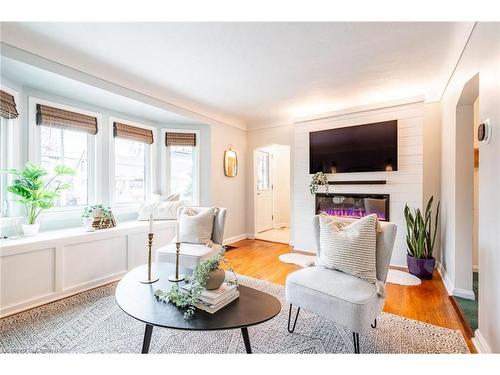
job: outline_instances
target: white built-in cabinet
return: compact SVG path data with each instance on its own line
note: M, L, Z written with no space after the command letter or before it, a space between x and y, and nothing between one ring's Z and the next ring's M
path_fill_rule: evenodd
M54 231L42 233L36 236L9 240L0 240L0 317L12 314L120 279L127 271L147 262L147 233L149 229L148 222L133 222L119 223L118 227L91 232L84 232L79 228ZM154 250L170 242L174 237L176 221L154 222ZM156 259L155 253L152 260Z

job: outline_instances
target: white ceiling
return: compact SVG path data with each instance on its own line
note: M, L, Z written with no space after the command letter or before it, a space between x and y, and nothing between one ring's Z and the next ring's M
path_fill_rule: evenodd
M162 123L187 124L200 124L201 122L143 102L77 81L49 71L2 56L0 56L0 69L2 78L18 83L20 85L27 86L40 91L45 92L49 91L51 94L79 102L81 102L111 110L115 112L136 117L138 120L145 119Z
M287 124L298 118L350 107L422 95L428 100L438 100L458 59L472 28L472 23L411 23L92 23L2 23L2 41L109 81L158 98L229 124L254 128Z

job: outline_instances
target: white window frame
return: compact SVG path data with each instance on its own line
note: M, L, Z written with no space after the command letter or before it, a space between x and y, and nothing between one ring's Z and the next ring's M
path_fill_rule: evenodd
M6 136L6 144L11 146L3 148L0 157L2 161L0 164L0 169L15 168L17 169L21 167L20 154L21 156L21 145L19 141L21 138L21 123L20 118L22 111L22 107L18 91L14 90L7 86L0 84L0 89L5 92L13 96L15 101L17 110L20 115L20 117L13 119L2 119L2 121L11 121L10 128L7 134L1 134ZM4 210L6 215L4 217L4 212L0 212L0 218L20 216L22 214L20 205L12 204L7 191L7 186L12 182L13 178L11 175L5 175L6 186L4 187L0 186L0 189L5 188L4 194L0 199L6 200L8 201L7 206ZM16 145L17 143L18 147L12 147L12 145ZM2 203L0 207L4 208ZM1 131L5 131L3 128Z
M200 205L200 167L201 163L200 146L200 130L190 129L162 128L160 142L161 140L161 190L164 195L168 195L171 194L170 189L170 180L171 176L170 169L170 156L165 143L165 135L167 132L186 133L192 133L196 134L196 145L194 149L195 172L193 176L193 202L189 202L191 205L196 206Z
M115 145L114 128L113 123L118 122L127 124L141 128L151 130L153 134L154 143L150 145L145 143L145 166L146 170L145 177L145 202L151 201L156 179L155 163L156 157L157 130L154 126L147 125L125 119L110 116L108 121L109 151L109 198L108 196L109 205L113 208L137 210L141 203L119 203L115 201Z
M36 125L36 116L37 110L36 105L40 104L83 114L97 118L97 126L99 131L102 121L102 117L100 113L90 111L77 107L69 106L61 103L30 96L28 100L29 118L29 151L28 160L39 165L41 160L41 130L41 126ZM93 205L96 201L96 193L97 189L96 184L96 167L98 138L100 137L100 131L95 135L86 134L87 138L88 166L87 176L88 178L87 189L87 205ZM59 213L81 213L83 209L86 205L78 205L80 206L62 207L56 207L46 210L43 214Z

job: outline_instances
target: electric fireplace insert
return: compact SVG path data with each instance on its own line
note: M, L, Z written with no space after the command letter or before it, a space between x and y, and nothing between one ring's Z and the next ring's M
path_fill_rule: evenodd
M372 214L376 214L379 220L384 221L389 221L389 194L370 194L322 193L317 193L315 199L315 206L316 214L325 213L331 215L353 218L360 218Z

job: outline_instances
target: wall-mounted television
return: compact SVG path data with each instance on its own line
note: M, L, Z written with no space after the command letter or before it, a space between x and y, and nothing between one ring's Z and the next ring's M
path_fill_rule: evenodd
M388 121L311 132L309 137L310 169L310 175L318 172L331 173L369 172L384 171L398 171L398 153L397 120Z

